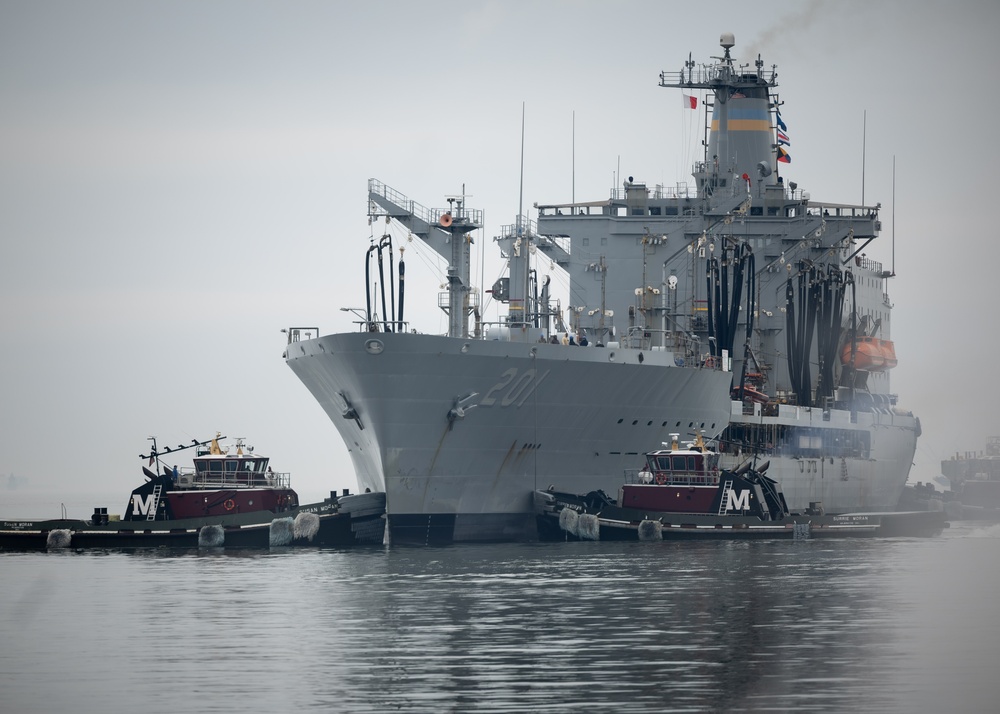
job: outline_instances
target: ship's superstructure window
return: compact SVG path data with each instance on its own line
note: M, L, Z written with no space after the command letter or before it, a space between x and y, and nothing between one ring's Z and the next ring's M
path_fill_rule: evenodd
M720 450L730 452L773 454L805 458L834 457L870 458L871 439L869 432L860 430L808 427L779 424L729 424L720 438Z

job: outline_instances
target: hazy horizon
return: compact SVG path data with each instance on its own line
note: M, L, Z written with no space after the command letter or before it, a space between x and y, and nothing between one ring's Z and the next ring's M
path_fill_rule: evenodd
M138 482L149 435L170 446L222 434L245 438L291 478L303 501L356 485L350 459L333 425L282 359L286 327L308 325L327 333L355 329L346 308L364 304L363 260L373 228L367 221L367 179L375 177L428 207L464 190L486 218L474 258L488 287L501 266L492 238L516 218L519 202L522 105L525 112L523 212L534 203L606 199L618 171L651 185L690 182L690 164L699 157L700 112L683 112L676 91L658 88L658 73L719 54L719 34L733 31L737 59L776 65L793 160L783 173L819 201L861 203L882 203L883 233L865 252L897 273L888 283L898 364L891 379L900 407L913 410L924 427L910 481L931 481L950 454L980 450L1000 426L989 414L1000 388L978 372L998 347L987 312L1000 249L992 230L978 225L993 188L985 177L998 163L996 142L984 141L981 127L1000 107L996 94L983 80L997 63L990 57L1000 6L987 2L806 2L766 8L733 1L696 6L657 2L449 2L352 4L337 2L0 2L0 281L3 365L0 386L0 514L11 474L31 490L58 495L94 487L123 500ZM417 242L407 245L407 318L420 332L446 332L446 317L436 306L443 263Z

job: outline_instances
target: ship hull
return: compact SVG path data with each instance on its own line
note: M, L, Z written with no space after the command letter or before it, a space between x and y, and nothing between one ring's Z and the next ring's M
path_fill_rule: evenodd
M742 404L734 402L731 426L726 434L732 433L733 427L754 428L761 436L754 444L758 460L770 462L768 476L780 483L790 511L802 511L819 502L827 513L844 513L862 510L890 511L896 508L905 486L913 459L920 430L919 421L911 413L899 413L892 409L853 413L846 410L780 406L779 416L759 416L760 405L756 405L757 414L743 414ZM748 452L734 451L733 445L724 442L719 464L724 468L735 468L749 457Z
M390 542L436 543L457 541L522 540L536 537L532 492L542 487L583 493L597 488L615 492L624 470L642 466L645 452L668 439L670 432L693 435L702 429L709 438L721 431L728 421L731 373L677 366L671 352L465 339L425 335L382 333L342 333L289 344L286 361L331 418L349 450L361 490L385 491Z

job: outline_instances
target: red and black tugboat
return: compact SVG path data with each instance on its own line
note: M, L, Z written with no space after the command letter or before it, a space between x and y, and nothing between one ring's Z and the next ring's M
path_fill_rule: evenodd
M383 542L385 502L384 493L349 494L346 490L319 503L300 505L296 492L290 486L290 474L273 471L268 457L259 455L240 438L233 447L223 448L219 441L226 438L218 434L213 439L157 450L155 438L150 453L139 456L149 463L141 468L148 481L133 490L122 516L108 513L107 507L96 507L91 519L6 520L0 523L0 549L183 547L264 547L293 545L336 546ZM164 463L164 457L195 447L193 466L181 468Z
M733 472L719 469L717 453L707 448L701 438L680 448L677 435L673 433L670 448L646 453L646 465L637 472L628 472L615 500L600 490L581 495L556 492L552 489L534 491L539 536L544 540L645 540L709 538L771 538L921 536L936 535L947 526L942 512L911 512L826 514L818 502L802 513L790 513L779 483L765 476L769 463L755 467L749 461Z
M143 470L148 482L133 491L123 520L171 520L261 512L282 513L298 507L298 496L290 487L290 474L275 473L269 463L269 458L255 454L252 447L246 447L243 439L237 439L235 447L223 449L220 445L221 433L212 439L158 452L154 438L152 451L148 456L150 466L157 465L156 473L144 465ZM163 465L161 457L192 446L196 449L192 467L181 468Z

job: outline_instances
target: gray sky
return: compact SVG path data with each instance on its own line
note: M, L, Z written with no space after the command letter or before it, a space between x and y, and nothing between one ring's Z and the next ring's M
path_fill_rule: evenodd
M524 205L563 201L576 200L606 199L617 169L649 184L686 182L697 151L700 112L684 112L677 92L657 87L659 72L718 55L720 32L736 34L735 57L777 65L793 163L782 172L819 201L861 202L863 115L867 116L865 200L883 203L884 235L865 252L892 268L892 231L896 238L892 333L899 359L892 388L925 426L911 480L932 479L949 453L981 448L1000 426L990 414L1000 395L992 367L997 350L994 286L1000 279L1000 239L984 210L996 199L988 175L1000 162L984 127L1000 115L997 93L987 81L999 64L990 47L1000 26L1000 5L986 0L945 2L668 3L664 2L20 2L1 0L0 28L0 479L13 473L52 493L80 492L91 482L117 506L141 479L139 456L154 434L163 446L223 434L246 437L310 500L355 483L348 456L332 424L282 360L284 326L317 324L324 333L354 329L340 308L364 303L363 262L372 228L367 225L366 180L373 176L428 207L466 189L470 206L486 211L484 283L492 284L500 269L492 238L518 211L522 101L526 108ZM422 332L447 330L436 300L443 267L430 251L410 243L407 259L407 319ZM10 493L0 490L0 517ZM892 161L896 164L894 225Z

